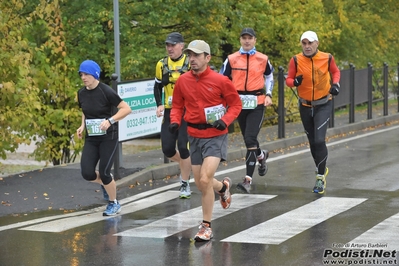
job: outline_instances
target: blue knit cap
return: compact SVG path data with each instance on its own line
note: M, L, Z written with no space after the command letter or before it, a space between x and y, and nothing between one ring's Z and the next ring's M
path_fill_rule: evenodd
M82 62L79 68L79 73L81 72L92 75L94 78L98 80L100 76L100 72L101 70L99 66L95 61L91 60L86 60Z

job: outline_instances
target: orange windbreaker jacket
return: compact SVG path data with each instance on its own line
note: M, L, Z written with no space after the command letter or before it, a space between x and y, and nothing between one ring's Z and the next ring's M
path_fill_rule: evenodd
M242 54L238 51L228 56L228 58L231 68L231 76L233 83L239 94L243 92L249 92L264 89L265 85L265 81L264 74L268 60L268 56L257 51L254 55ZM263 104L265 97L265 92L262 93L264 94L258 95L258 104Z
M289 65L288 74L286 80L287 86L294 87L294 80L296 76L303 75L303 79L302 84L297 87L299 97L308 101L314 101L320 99L329 95L329 91L332 83L339 83L340 76L340 72L332 55L319 51L314 56L308 57L301 53L296 55L297 63L295 64L294 58L291 58Z

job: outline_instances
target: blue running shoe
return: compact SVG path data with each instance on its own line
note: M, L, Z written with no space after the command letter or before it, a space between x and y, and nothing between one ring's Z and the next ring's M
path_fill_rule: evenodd
M104 200L109 201L109 196L103 185L101 185L102 193L103 191L103 196Z
M106 190L103 185L101 185L102 193L103 191L103 196L104 200L109 201L109 196ZM114 177L112 173L110 173L111 176L113 180L114 178Z
M323 194L325 190L325 180L324 176L317 176L315 186L314 184L313 192L316 193Z
M107 206L105 211L103 212L103 216L113 216L117 214L121 211L121 204L120 206L119 202L109 202Z
M325 192L326 186L326 178L329 172L328 168L326 166L325 174L323 175L317 175L316 178L316 182L314 187L313 190L314 193L323 194Z

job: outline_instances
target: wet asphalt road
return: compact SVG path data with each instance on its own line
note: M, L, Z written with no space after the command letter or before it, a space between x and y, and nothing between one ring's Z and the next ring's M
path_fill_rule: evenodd
M216 200L212 226L214 234L213 240L205 243L195 243L191 239L197 231L198 224L201 220L200 194L192 182L193 196L188 200L177 199L177 179L161 180L131 188L127 187L121 189L119 195L123 195L121 215L111 218L101 217L102 204L93 204L86 213L82 207L78 212L66 214L62 210L54 209L27 215L0 217L0 265L307 265L331 265L333 260L341 260L344 265L399 265L395 251L399 250L399 185L397 181L399 169L398 157L399 137L399 126L394 126L330 141L329 148L327 191L323 196L311 193L314 182L314 166L307 147L303 147L272 154L269 160L269 171L265 177L255 176L251 194L243 194L233 189L233 202L230 209L222 210ZM239 160L220 166L216 177L230 176L236 185L244 174L243 162ZM373 253L376 248L381 253Z

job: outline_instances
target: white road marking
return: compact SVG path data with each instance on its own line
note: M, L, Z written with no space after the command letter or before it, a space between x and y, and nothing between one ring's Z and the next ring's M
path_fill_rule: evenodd
M350 248L359 247L367 249L374 249L395 250L399 250L399 213L397 213L374 226L374 227L365 232L345 245L345 247ZM377 245L373 246L375 244L380 244L380 246Z
M16 228L22 227L30 225L49 221L58 219L71 217L80 215L89 214L93 212L91 211L81 211L72 213L65 214L52 216L35 219L23 222L2 226L0 228L0 232L3 231Z
M20 230L34 231L49 232L61 232L103 220L110 218L111 217L103 216L101 212L97 211L92 213L80 216L71 217L43 223L27 227L21 228ZM154 206L165 202L177 198L179 194L179 191L168 191L146 198L133 202L123 206L121 214L125 214L134 212Z
M329 197L324 197L267 221L224 239L220 241L227 242L253 243L262 244L273 244L277 245L298 234L320 223L365 201L365 198L351 198Z
M46 222L54 220L83 215L89 215L93 213L101 212L105 210L105 206L100 207L85 211L81 211L65 214L45 217L17 223L3 226L0 226L0 232L6 230L27 226L34 224ZM141 193L130 197L119 200L121 205L125 204L159 193L161 193L167 190L177 187L177 184L171 184L162 187L147 191Z
M394 126L396 127L392 127L376 131L371 132L356 136L331 142L326 144L327 146L328 147L348 142L358 139L367 137L373 135L386 132L391 130L395 130L399 129L399 126ZM267 159L267 163L279 160L288 158L294 156L310 152L309 149L305 149L307 150L302 150L281 155L271 158ZM242 170L246 168L246 164L239 166L216 172L215 176L219 176L228 174L229 173Z
M0 226L0 232L6 230L23 227L26 226L60 219L77 216L85 215L96 212L103 211L105 206L101 207L86 211L81 211L60 215L46 217L40 218L18 223L2 226ZM151 190L142 193L120 200L121 205L131 202L156 194L161 193L168 190L176 188L180 186L179 182ZM399 126L396 126L388 128L379 130L371 132L357 136L336 141L327 144L327 146L330 146L339 144L349 142L353 140L358 139L385 132L392 130L397 130ZM287 158L308 152L308 150L303 150L281 155L268 159L268 162L271 162ZM243 169L247 166L244 165L236 167L216 172L214 176L223 176L232 172L238 171ZM190 183L194 183L194 179L190 179Z
M152 238L160 238L162 239L185 230L198 226L202 216L202 207L198 207L193 209L173 215L146 225L128 230L115 234L117 236L139 237ZM232 203L229 209L222 209L221 205L216 200L213 215L213 220L217 219L242 209L267 201L277 196L275 195L267 195L245 194L234 194L232 197Z

